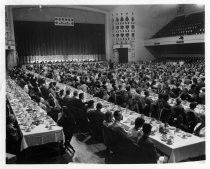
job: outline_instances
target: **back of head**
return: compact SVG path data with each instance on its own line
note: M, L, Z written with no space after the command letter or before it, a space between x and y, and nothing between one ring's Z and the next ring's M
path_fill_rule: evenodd
M15 116L13 114L9 114L6 119L6 124L14 123L15 121Z
M57 83L56 82L52 82L53 86L56 86Z
M144 94L147 98L149 95L149 91L145 91Z
M192 121L196 120L196 117L194 112L190 111L187 112L187 117L188 121Z
M181 101L178 97L176 100L177 105L180 105L181 103Z
M91 100L87 102L87 108L93 108L94 106L94 102L95 101Z
M102 104L101 103L97 103L96 108L98 110L100 110L102 108Z
M67 89L66 91L66 95L70 95L70 89Z
M68 116L69 112L69 110L67 106L63 106L62 108L63 116L66 117Z
M139 117L137 117L135 121L135 128L137 128L142 127L145 122L145 120L143 118Z
M78 92L76 91L74 91L73 94L74 97L77 97L78 96Z
M60 95L63 95L64 94L64 90L62 89L59 91Z
M115 120L121 120L121 115L120 111L116 110L114 113L114 116Z
M143 132L145 135L149 135L151 132L152 126L150 124L146 123L143 125Z
M105 113L105 121L107 122L111 122L112 120L112 116L113 118L112 112L108 111Z
M191 104L190 102L190 109L194 110L196 108L197 104L196 102L192 102Z
M80 93L79 95L79 99L83 99L84 97L84 93Z
M40 97L36 95L35 94L34 99L38 104L41 100Z

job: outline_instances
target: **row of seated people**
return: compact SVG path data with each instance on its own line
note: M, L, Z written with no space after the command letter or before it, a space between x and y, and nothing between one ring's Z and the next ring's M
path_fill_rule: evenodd
M118 158L121 163L133 163L131 164L138 163L157 163L159 159L160 155L158 154L153 142L150 140L149 135L150 135L152 126L150 124L144 123L144 119L140 118L140 117L136 119L135 124L135 126L127 131L123 127L120 122L123 118L120 112L115 110L114 115L115 120L112 120L111 116L111 112L106 113L106 119L103 123L103 129L102 127L104 143L107 147L107 151L109 151L113 152L116 157Z
M200 34L204 34L205 32L204 26L203 26L199 24L197 27L197 25L189 26L191 27L187 26L182 28L169 28L166 30L162 31L152 38L164 37L173 36L187 35ZM165 33L162 33L163 32Z
M194 56L195 57L191 56L178 56L172 57L168 56L166 57L161 57L157 60L160 62L162 62L174 64L174 63L177 64L177 62L182 63L180 62L188 63L192 63L200 60L201 61L205 61L205 58L204 57Z
M192 14L188 16L179 16L175 18L164 27L151 38L156 38L170 36L177 36L184 35L199 34L204 33L204 17L203 13L200 13L196 14Z

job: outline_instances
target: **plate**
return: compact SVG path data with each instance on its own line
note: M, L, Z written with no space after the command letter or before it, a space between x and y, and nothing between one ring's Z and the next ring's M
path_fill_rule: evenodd
M170 130L176 130L176 127L169 127Z
M174 143L172 142L166 142L166 144L171 145Z

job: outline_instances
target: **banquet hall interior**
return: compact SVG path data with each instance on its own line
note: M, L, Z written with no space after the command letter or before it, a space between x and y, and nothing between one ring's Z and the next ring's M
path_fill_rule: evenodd
M6 93L5 97L6 113L5 164L70 164L74 163L91 164L142 164L193 163L206 163L205 118L205 5L197 4L140 4L136 5L5 5L5 41Z

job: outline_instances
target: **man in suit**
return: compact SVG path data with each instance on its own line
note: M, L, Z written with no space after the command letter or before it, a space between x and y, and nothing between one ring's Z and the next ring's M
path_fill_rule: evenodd
M84 93L80 93L79 95L79 99L74 98L70 99L68 108L70 106L71 108L69 109L73 110L73 112L76 122L78 126L78 129L83 133L87 133L89 129L88 128L88 123L86 109L85 103L83 102L84 98Z
M68 89L67 91L66 89L66 94L63 99L64 105L68 107L70 109L72 109L74 105L74 103L78 101L77 95L78 97L78 92L76 91L73 92L73 97L70 96L70 89Z
M126 135L127 135L127 133L124 128L121 122L120 124L120 121L123 120L123 117L120 111L116 110L113 115L115 119L113 123L111 124L113 125L108 126L111 128L115 131L121 134Z
M70 89L68 89L67 88L66 93L63 99L63 100L66 105L68 101L71 97L70 96Z
M87 116L88 116L90 126L92 133L96 138L101 139L102 139L102 125L105 118L105 117L104 113L101 112L102 106L102 104L101 103L97 103L96 108L96 110L90 111L89 112Z
M47 100L49 96L50 93L47 87L46 86L44 79L43 82L42 81L40 89L44 99Z
M150 140L149 135L150 135L152 126L150 124L146 123L143 126L143 136L138 140L138 144L141 148L143 151L144 156L143 159L144 157L144 162L147 163L157 163L158 157L158 155L155 147L153 142Z

